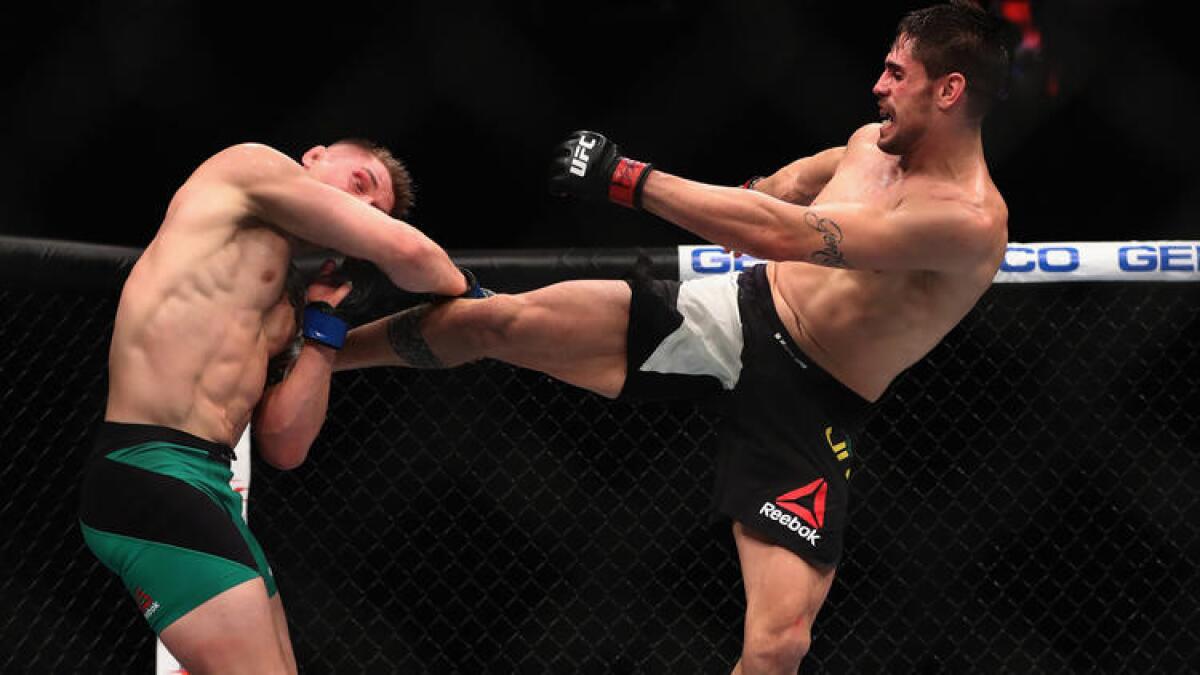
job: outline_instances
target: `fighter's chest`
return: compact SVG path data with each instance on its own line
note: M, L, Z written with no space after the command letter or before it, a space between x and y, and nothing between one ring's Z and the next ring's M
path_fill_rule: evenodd
M829 203L854 203L891 209L900 205L912 188L912 179L904 176L895 157L878 152L853 152L848 152L832 178L814 200L812 204Z

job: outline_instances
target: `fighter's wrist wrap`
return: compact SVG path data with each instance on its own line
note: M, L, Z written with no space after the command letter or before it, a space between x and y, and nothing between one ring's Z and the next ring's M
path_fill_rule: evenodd
M340 349L344 345L348 326L329 302L308 302L305 308L302 333L304 338L330 347L334 349Z
M759 175L751 178L744 183L740 186L745 189L755 189L755 186L766 177Z
M638 210L642 210L642 196L646 180L653 169L653 164L645 163L625 157L618 157L610 178L608 194L609 201Z
M551 165L549 184L551 194L594 200L607 200L630 208L641 209L644 186L654 166L621 155L619 147L602 134L592 131L580 130L572 133L556 150Z

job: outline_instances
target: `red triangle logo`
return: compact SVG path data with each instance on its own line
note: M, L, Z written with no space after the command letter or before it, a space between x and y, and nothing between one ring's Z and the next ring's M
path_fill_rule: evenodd
M806 485L778 496L775 503L782 508L798 516L814 528L820 529L823 525L825 512L825 504L828 486L824 478L819 478ZM803 505L798 502L803 500L810 505Z

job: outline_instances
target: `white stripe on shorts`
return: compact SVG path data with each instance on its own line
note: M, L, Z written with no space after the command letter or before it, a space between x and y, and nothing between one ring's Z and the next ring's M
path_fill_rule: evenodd
M683 317L683 324L662 341L639 369L645 371L671 374L708 375L716 377L727 391L733 389L740 378L743 337L738 301L738 274L731 273L682 282L678 293L677 308Z

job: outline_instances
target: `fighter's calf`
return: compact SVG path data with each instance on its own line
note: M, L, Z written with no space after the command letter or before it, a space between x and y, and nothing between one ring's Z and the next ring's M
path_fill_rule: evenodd
M496 355L497 351L510 337L510 333L526 303L518 296L498 294L484 299L460 300L419 305L399 313L388 320L387 333L391 347L410 367L432 369L449 368Z

